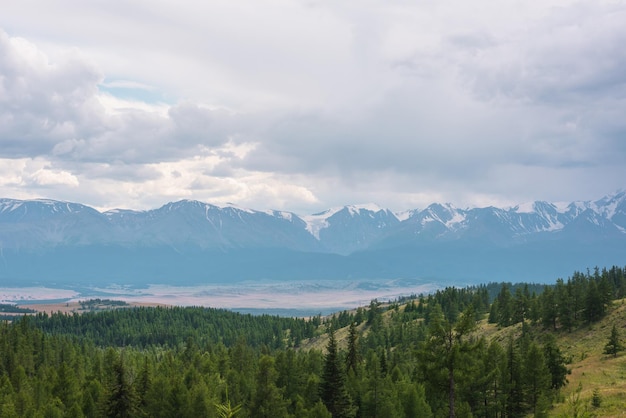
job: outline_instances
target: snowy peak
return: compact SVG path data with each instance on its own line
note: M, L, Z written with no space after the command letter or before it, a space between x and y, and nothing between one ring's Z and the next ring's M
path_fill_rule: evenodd
M383 211L387 210L382 208L378 205L373 203L368 204L352 205L348 205L343 208L343 210L347 210L352 216L358 216L364 214L362 213L369 214L374 214Z
M516 234L520 236L535 233L556 231L562 229L565 223L567 223L567 217L559 207L555 204L543 201L535 201L535 202L518 205L508 210L507 215L511 223L515 225Z
M424 227L430 224L432 225L428 228L433 228L433 225L438 225L447 229L454 229L459 227L466 221L467 211L459 209L448 203L442 204L435 203L430 205L425 210L414 210L402 213L399 217L404 222L406 222L418 224Z
M439 242L480 240L504 245L548 239L557 240L564 236L570 237L626 239L626 191L619 191L598 200L557 203L536 201L507 208L492 207L460 209L450 204L433 203L424 209L414 209L396 214L375 204L346 205L303 217L287 211L247 209L230 203L217 205L194 200L184 200L168 203L156 209L141 211L115 209L101 213L94 209L80 204L42 199L38 200L0 199L0 243L6 247L32 248L49 245L66 245L70 243L136 246L170 246L183 253L186 248L206 249L253 248L286 248L290 250L318 251L346 255L382 244L395 245L399 242Z
M556 205L548 202L542 201L535 201L518 205L511 209L514 212L520 214L535 214L553 216L558 213L558 209Z
M321 212L302 217L306 225L306 230L319 240L321 231L328 228L332 225L338 225L350 223L375 222L382 227L386 222L395 223L399 221L395 214L389 210L382 208L378 205L373 203L368 204L352 205L331 208ZM368 219L371 221L363 221L363 219Z
M465 219L465 215L459 210L451 205L448 203L443 205L441 204L432 204L424 211L428 214L424 217L424 221L435 221L443 224L448 227L463 222Z
M51 217L58 217L70 214L87 213L98 213L95 209L79 204L45 199L25 200L5 199L0 199L0 219L9 220L35 221Z
M306 222L306 230L320 242L326 250L341 254L349 254L355 251L365 249L371 244L400 222L394 213L375 204L361 204L359 205L349 205L337 208L333 208L319 213L303 217L304 222Z
M415 209L397 214L376 205L349 205L302 217L290 212L246 209L233 204L217 205L191 200L172 202L153 210L137 211L117 209L101 212L80 204L47 200L24 200L0 199L0 280L13 283L16 277L32 280L115 281L122 279L144 283L167 282L192 279L201 284L216 280L373 278L441 277L450 279L471 278L501 280L515 274L520 281L534 280L548 273L552 279L575 268L622 263L626 249L626 192L621 191L598 200L557 203L539 201L507 208L492 207L459 209L450 204L434 203L424 209Z
M626 190L622 190L612 195L607 196L593 203L597 212L598 212L608 219L612 219L617 216L618 217L622 217L626 216Z

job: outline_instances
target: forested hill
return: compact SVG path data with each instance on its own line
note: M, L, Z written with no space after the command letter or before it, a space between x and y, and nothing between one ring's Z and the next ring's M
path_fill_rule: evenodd
M297 346L302 339L314 337L322 320L319 316L308 320L265 315L254 316L250 314L242 314L222 309L195 307L158 307L152 308L140 307L138 308L118 309L105 312L92 312L68 315L59 313L48 315L44 313L27 319L36 327L49 334L58 335L66 335L88 340L99 346L133 347L144 349L151 346L176 347L190 341L202 346L222 344L228 347L232 346L240 339L245 340L246 344L254 348L265 347L271 350Z
M351 417L508 416L572 416L586 413L606 416L618 413L626 379L615 370L625 367L620 334L626 325L622 300L626 295L625 269L617 267L576 274L540 289L529 285L490 284L461 289L451 288L384 305L374 301L367 307L325 318L299 319L246 315L220 310L200 308L134 308L88 314L26 316L14 322L0 324L0 417L67 416L71 417L130 416L171 417Z

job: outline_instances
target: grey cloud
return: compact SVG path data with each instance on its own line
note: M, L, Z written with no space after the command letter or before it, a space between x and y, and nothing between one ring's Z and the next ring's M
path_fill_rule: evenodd
M82 61L72 53L66 54L60 62L50 63L45 56L33 46L22 40L11 40L7 34L0 30L0 145L0 155L10 157L43 154L50 152L56 143L71 138L78 138L97 129L100 121L98 113L101 109L95 100L96 84L102 77L96 69Z
M128 163L146 163L162 161L172 161L197 155L203 150L222 146L237 135L237 127L230 124L230 116L225 112L205 110L193 104L175 105L169 109L169 117L138 110L134 110L108 118L108 129L80 143L80 147L73 148L73 157L77 159L85 159L96 162L122 161Z
M6 34L0 32L0 75L9 81L0 82L0 155L8 158L47 156L57 167L87 179L144 180L160 178L147 164L210 156L222 162L206 169L192 186L193 191L222 186L214 177L238 179L261 171L262 177L308 188L323 202L352 203L352 196L367 198L378 193L396 202L427 191L447 191L447 200L470 195L528 196L534 188L544 195L577 188L567 182L583 183L586 173L592 181L617 182L606 173L621 173L626 131L626 31L624 6L585 0L554 8L550 2L519 4L521 16L507 4L476 3L481 14L472 15L474 6L458 2L428 2L372 3L371 7L320 1L312 7L295 4L285 9L245 7L224 9L212 4L194 5L192 17L186 7L158 5L149 15L138 5L126 17L115 18L116 1L93 7L80 2L81 13L60 17L67 27L40 20L40 37L79 45L111 79L131 80L168 90L167 96L185 99L161 113L135 109L108 114L95 98L103 75L79 54L57 55L53 63L35 49L36 60L27 60ZM120 27L110 38L88 26L92 20L98 29L113 22L93 18L102 11ZM244 156L231 145L254 144ZM28 15L16 1L11 7L17 17ZM233 17L242 17L239 26L229 24ZM79 24L79 14L91 17Z
M120 181L141 182L151 180L156 180L162 177L162 173L149 166L141 164L137 165L118 163L110 164L84 163L70 165L76 172L80 172L83 177L90 180L99 180L104 179Z
M76 53L62 55L57 62L53 62L34 46L23 41L11 40L6 33L0 32L0 152L0 156L13 158L22 157L50 156L59 161L87 161L101 163L125 162L130 164L173 160L196 155L200 147L210 148L222 145L232 138L237 138L238 130L246 126L246 121L235 118L227 111L205 109L195 104L186 102L170 107L168 117L143 110L132 109L112 115L108 114L99 102L97 85L102 79L101 74Z
M212 110L205 108L193 103L183 103L173 107L169 111L169 115L174 125L174 134L178 140L177 143L200 144L210 147L222 145L226 143L240 128L236 122L243 123L243 120L239 120L229 112L224 110Z
M206 170L202 173L207 176L227 178L235 176L235 171L233 168L233 164L229 163L221 163L218 164L210 170Z
M480 55L461 63L463 71L474 78L475 91L479 97L488 99L502 97L539 104L550 104L570 106L585 103L590 99L596 100L624 93L626 56L623 46L626 41L626 8L618 6L590 6L584 2L567 7L555 9L550 16L516 32L510 39L502 39L488 48L484 49Z
M420 86L407 85L389 95L377 105L349 121L336 117L314 114L285 117L281 123L276 124L254 154L250 155L244 162L253 168L267 170L271 167L285 173L304 172L317 174L331 170L345 176L351 171L396 171L400 174L453 173L463 170L465 176L481 171L484 164L495 158L510 158L509 149L518 147L515 142L501 137L509 132L506 126L498 125L498 115L483 115L480 110L470 105L452 103L454 98L438 97L436 88L429 91Z

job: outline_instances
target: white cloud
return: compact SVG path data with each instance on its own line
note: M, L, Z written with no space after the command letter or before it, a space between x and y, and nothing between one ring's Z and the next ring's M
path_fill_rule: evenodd
M373 201L398 210L427 204L429 199L465 205L486 202L593 198L623 186L626 124L625 25L626 7L622 1L552 0L541 2L382 1L350 2L272 0L263 4L236 1L157 3L111 1L100 3L65 0L39 3L34 15L32 0L3 4L0 29L0 156L9 168L0 169L0 194L42 195L104 206L146 207L182 197L221 201L225 199L250 207L313 211L347 203Z
M77 178L69 172L60 170L52 170L48 168L44 168L37 171L30 176L30 180L34 183L39 186L60 185L73 187L77 187L79 183Z

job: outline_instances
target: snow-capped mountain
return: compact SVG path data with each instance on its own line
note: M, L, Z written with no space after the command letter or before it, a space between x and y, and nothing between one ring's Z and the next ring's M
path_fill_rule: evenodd
M567 274L574 269L609 264L623 264L626 257L626 190L593 201L564 203L534 202L507 208L490 207L459 209L450 204L435 203L425 208L396 213L373 204L345 206L306 216L282 211L264 211L186 200L169 203L155 210L137 211L119 209L102 212L81 204L48 200L26 200L0 199L0 281L39 280L124 280L161 281L178 277L182 280L209 281L226 279L380 277L432 277L513 280L510 274L537 276L541 274Z
M304 217L307 230L320 241L324 249L331 252L346 255L358 250L362 250L367 248L389 229L394 227L400 223L398 217L388 209L384 209L374 204L352 205L332 209L316 214Z

